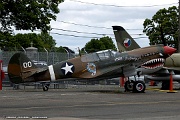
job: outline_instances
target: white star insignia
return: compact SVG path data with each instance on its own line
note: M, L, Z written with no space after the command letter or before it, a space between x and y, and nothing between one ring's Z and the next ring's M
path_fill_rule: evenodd
M61 68L61 69L65 70L65 76L68 72L73 73L72 69L73 65L71 65L69 66L66 62L66 66Z

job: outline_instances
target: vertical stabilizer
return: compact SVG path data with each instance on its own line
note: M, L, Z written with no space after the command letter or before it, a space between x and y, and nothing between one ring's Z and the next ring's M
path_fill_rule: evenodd
M134 40L127 32L123 27L119 26L112 26L113 28L113 30L117 44L118 48L120 52L127 51L135 49L140 48L140 47Z
M15 53L11 58L8 65L8 75L11 82L15 83L19 83L24 82L24 79L30 76L35 73L37 69L36 65L34 65L34 64L27 56L22 53Z

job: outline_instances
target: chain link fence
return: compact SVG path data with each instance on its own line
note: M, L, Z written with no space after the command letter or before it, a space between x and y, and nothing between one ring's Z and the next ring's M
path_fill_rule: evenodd
M53 64L55 64L62 61L70 59L75 57L75 54L66 53L54 52L47 52L27 51L23 53L26 54L28 58L30 58L32 61L33 62L39 67L43 67ZM14 54L18 52L21 52L19 51L0 51L0 58L3 62L3 70L5 73L5 79L3 81L3 87L8 86L13 87L13 89L19 88L19 83L18 85L14 84L13 84L10 82L8 77L7 68L9 61ZM57 83L53 83L54 87L55 85L59 87L60 85L62 89L66 87L66 84L59 82ZM33 86L37 87L36 83L34 83ZM25 84L24 86L26 86Z
M28 58L30 58L38 67L42 67L58 63L59 62L67 60L75 57L75 54L64 53L56 52L27 52L27 51L23 53L26 54ZM25 90L25 85L27 89L28 88L27 86L29 85L25 84L12 84L9 80L7 72L7 68L10 58L16 53L21 51L0 51L0 58L3 62L3 69L5 73L5 79L3 81L3 87L7 87L8 86L13 87L13 89L20 89L18 88L23 87ZM99 82L95 81L91 81L84 83L86 82L80 83L82 82L78 83L77 81L59 81L51 83L51 88L67 88L72 85L81 84L92 84L96 83L99 84ZM42 88L42 85L40 85L40 82L37 82L33 84L33 86L35 89L40 88Z
M76 57L75 56L74 54L61 53L57 52L35 52L37 53L30 52L26 52L28 53L24 53L34 62L41 63L46 63L46 65L56 64L56 63L72 58ZM19 51L2 51L0 55L0 57L3 61L3 66L5 66L3 67L8 66L9 61L12 56Z

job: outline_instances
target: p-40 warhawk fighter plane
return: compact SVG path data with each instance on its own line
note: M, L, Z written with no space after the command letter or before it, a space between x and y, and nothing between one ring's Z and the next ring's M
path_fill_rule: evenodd
M152 45L154 46L144 47L146 48L135 49L131 51L123 52L122 53L110 50L106 50L88 54L84 55L65 61L59 62L59 63L42 68L37 68L35 64L25 55L22 53L15 53L11 58L8 65L8 73L10 81L14 83L34 82L41 81L53 81L65 79L70 78L94 80L97 80L107 78L111 78L121 76L128 76L137 74L136 72L136 68L147 61L152 59L164 57L168 55L170 55L176 51L175 49L167 46L157 45ZM135 83L134 82L135 90L135 91L140 92L144 92L145 90L145 85L143 82L139 81Z

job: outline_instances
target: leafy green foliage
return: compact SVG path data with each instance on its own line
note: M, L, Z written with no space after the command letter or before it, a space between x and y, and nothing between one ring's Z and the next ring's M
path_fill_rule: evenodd
M166 44L166 45L171 46L177 48L178 48L178 17L179 13L178 12L178 8L176 6L172 6L167 9L161 9L151 18L153 19L145 19L144 23L143 24L144 28L143 32L145 32L147 36L149 36L150 41L150 45L159 44L167 43Z
M38 34L38 37L42 40L43 44L43 48L44 47L49 50L51 50L54 46L55 48L56 43L52 36L51 36L47 33L40 33L42 34Z
M8 33L4 34L6 33L0 34L0 45L1 45L3 50L18 50L16 49L22 50L22 46L24 48L30 47L32 43L33 47L39 48L37 49L42 50L44 51L44 47L45 48L48 50L50 50L55 47L56 44L54 39L49 34L45 33L38 34L34 33L23 34L19 33L15 35L14 36L7 32Z
M16 41L13 36L9 33L7 32L3 32L5 33L0 32L0 43L1 49L8 50L8 48L12 47L11 48L11 50L14 50L16 47L17 42Z
M103 37L99 39L91 39L91 41L87 43L86 44L84 48L82 49L85 49L88 53L93 52L94 52L107 49L111 49L116 50L116 48L111 38L107 36L105 37Z
M59 13L58 5L65 0L1 0L0 3L0 27L0 31L5 32L3 31L7 31L9 32L13 29L10 27L14 26L17 30L30 30L32 31L38 29L42 30L44 32L48 32L46 31L50 30L50 21L52 20L56 20L56 18L55 14Z
M53 51L56 52L66 53L66 50L61 46L59 47L55 47L54 46Z
M50 21L52 20L56 20L56 18L55 14L58 14L60 11L58 7L59 4L65 0L1 0L0 3L0 44L2 48L2 49L13 50L23 47L25 48L30 46L31 41L32 42L34 47L36 47L39 49L43 49L45 48L49 50L56 46L55 45L55 40L53 40L52 36L48 36L47 32L51 30L50 25ZM22 34L12 35L13 30L12 27L13 27L17 30L29 30L33 31L39 29L43 32L40 34L31 33L27 34Z
M117 49L112 40L110 37L107 36L105 37L100 38L100 40L104 45L106 50L107 49L111 49L116 51Z

